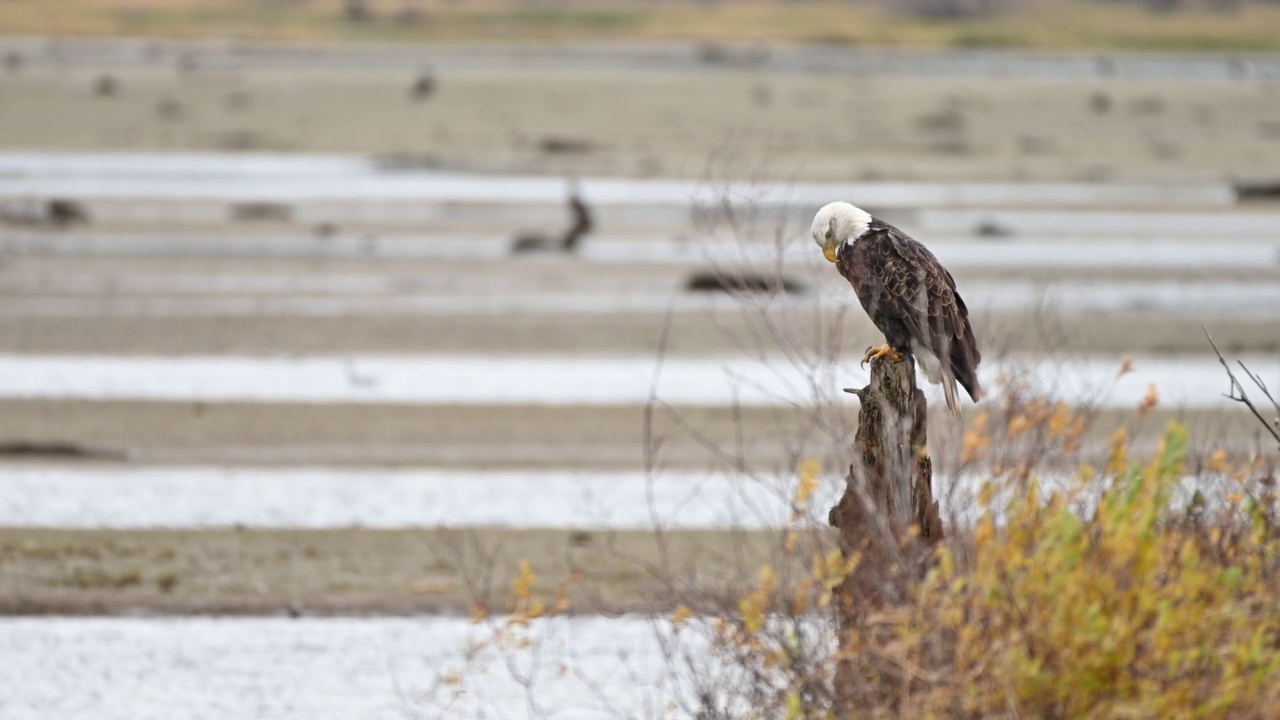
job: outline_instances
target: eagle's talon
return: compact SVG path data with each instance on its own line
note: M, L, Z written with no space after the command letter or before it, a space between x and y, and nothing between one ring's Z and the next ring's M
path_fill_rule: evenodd
M878 360L888 357L892 362L897 363L902 362L903 358L887 343L880 346L869 347L865 353L862 362L862 366L871 361Z

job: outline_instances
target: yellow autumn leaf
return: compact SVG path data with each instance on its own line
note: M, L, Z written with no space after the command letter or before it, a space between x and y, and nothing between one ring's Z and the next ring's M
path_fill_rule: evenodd
M756 589L746 597L739 601L739 610L742 616L743 624L749 635L753 635L763 627L766 613L771 603L772 596L777 582L777 575L771 566L766 565L761 568L758 578Z
M536 581L536 577L531 565L527 559L521 559L519 562L519 567L517 576L512 584L512 593L514 597L520 600L527 600L531 595L533 586Z
M794 504L798 507L802 507L807 504L818 484L818 480L821 470L820 464L815 460L806 460L800 464L797 474L799 479L797 488L794 497Z
M1138 415L1144 416L1154 410L1159 405L1159 395L1157 386L1153 383L1148 385L1147 391L1138 409Z
M964 435L961 453L961 460L966 463L976 461L981 458L982 453L991 442L986 428L990 413L984 411L975 417L972 423L966 430Z
M1128 434L1126 428L1120 427L1113 432L1110 441L1110 452L1107 467L1108 473L1112 475L1120 475L1128 464Z
M671 621L674 626L679 627L686 621L693 616L692 610L687 606L683 604L679 604L672 615Z

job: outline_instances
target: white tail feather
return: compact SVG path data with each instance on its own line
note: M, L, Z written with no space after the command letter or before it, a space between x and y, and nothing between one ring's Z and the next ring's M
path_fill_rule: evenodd
M960 416L961 412L957 389L957 383L953 374L948 370L944 371L941 383L943 387L948 408L953 416Z

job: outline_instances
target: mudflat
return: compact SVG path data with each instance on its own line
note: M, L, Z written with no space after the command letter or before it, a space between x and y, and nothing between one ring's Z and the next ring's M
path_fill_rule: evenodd
M174 60L154 66L103 61L71 68L38 54L18 71L0 75L6 106L0 117L0 147L80 150L163 151L193 150L369 153L421 166L488 172L755 179L872 180L1069 180L1266 178L1280 162L1280 80L1259 78L1215 79L841 76L722 67L676 72L642 70L594 73L580 62L525 70L517 51L490 67L436 71L430 96L415 97L416 61L368 66L353 49L349 67L255 67L254 56L225 51L235 62L184 70ZM101 77L113 79L109 96L101 91Z
M853 438L858 404L852 397L842 408L658 406L651 415L640 405L594 406L395 405L14 400L0 401L0 435L12 449L8 458L58 462L99 461L168 465L417 466L486 469L555 468L630 470L643 467L648 455L669 468L734 470L740 464L763 473L792 473L799 459L814 458L833 468L845 462L843 438ZM1247 456L1256 443L1257 423L1245 409L1197 410L1159 409L1140 418L1134 410L1092 410L1079 455L1068 463L1105 460L1115 428L1128 427L1135 451L1153 448L1171 419L1190 426L1197 456L1221 448ZM932 422L931 447L940 471L957 463L962 430L937 409ZM1008 418L996 407L990 424L995 433Z
M0 536L0 612L15 614L130 614L142 612L189 614L384 614L505 612L522 561L528 561L536 577L531 590L551 607L561 596L569 601L562 609L578 612L621 612L629 610L670 610L675 585L695 583L708 589L700 600L720 603L753 579L761 564L773 564L784 574L805 571L812 552L828 550L835 537L822 531L803 531L784 552L784 532L698 531L641 532L501 529L341 530L234 529L190 531L78 531L3 527ZM700 599L689 593L681 601Z

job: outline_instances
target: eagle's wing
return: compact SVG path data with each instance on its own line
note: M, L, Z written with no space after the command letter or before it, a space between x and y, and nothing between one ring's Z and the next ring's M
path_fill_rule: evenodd
M980 357L965 304L956 290L952 276L926 247L891 225L876 221L868 233L854 243L853 273L851 279L864 308L885 334L891 346L896 340L890 336L892 326L898 326L908 334L911 342L928 350L940 361L943 371L961 384L975 401L982 395L976 373Z

